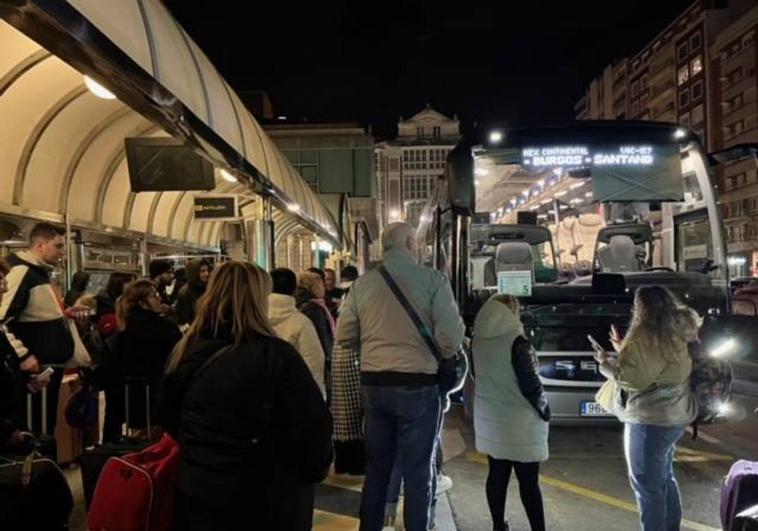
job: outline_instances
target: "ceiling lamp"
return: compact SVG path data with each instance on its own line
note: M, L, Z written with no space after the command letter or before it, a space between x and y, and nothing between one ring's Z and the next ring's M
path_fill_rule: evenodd
M237 180L235 176L230 172L224 168L220 168L219 170L219 174L225 181L234 183L238 181Z
M88 76L84 74L84 81L85 85L91 93L100 98L110 100L116 99L115 95L103 86Z

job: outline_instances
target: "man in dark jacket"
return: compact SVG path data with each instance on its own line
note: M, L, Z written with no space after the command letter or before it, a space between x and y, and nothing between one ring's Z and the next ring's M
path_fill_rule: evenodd
M66 249L63 229L45 222L34 225L30 233L28 250L12 254L7 259L10 271L7 277L8 291L0 306L0 318L28 350L19 360L21 370L39 373L41 365L62 365L72 358L74 350L74 343L61 306L50 283L50 274L65 255ZM63 374L63 370L57 369L49 381L47 396L47 432L53 434L57 417L58 394ZM40 419L41 400L35 396L33 418Z
M195 320L197 301L205 292L212 267L210 261L204 260L192 260L187 263L186 270L187 282L178 293L176 311L179 325L190 324Z
M149 265L149 272L150 278L156 285L159 296L164 304L169 305L170 303L170 299L166 289L174 280L173 261L162 259L153 259Z

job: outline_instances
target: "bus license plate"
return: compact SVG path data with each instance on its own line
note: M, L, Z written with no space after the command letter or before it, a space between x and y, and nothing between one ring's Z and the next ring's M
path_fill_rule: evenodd
M610 416L597 402L591 401L583 401L580 405L580 416L584 417L601 416Z

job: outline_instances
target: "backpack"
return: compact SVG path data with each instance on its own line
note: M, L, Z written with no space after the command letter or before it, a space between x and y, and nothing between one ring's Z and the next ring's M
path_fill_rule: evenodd
M731 400L733 376L731 365L726 361L715 359L707 353L699 341L689 344L689 351L693 366L690 378L690 387L697 401L698 407L698 415L695 421L695 429L697 424L718 422L726 420L726 412L723 407Z
M139 452L111 458L107 461L98 480L87 521L87 528L94 530L123 531L172 531L174 527L174 495L176 479L176 471L180 456L180 448L171 436L164 434L161 440Z

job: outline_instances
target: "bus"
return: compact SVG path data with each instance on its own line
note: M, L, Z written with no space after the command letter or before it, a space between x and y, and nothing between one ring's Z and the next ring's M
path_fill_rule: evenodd
M524 330L538 353L540 376L551 403L554 420L567 423L608 421L608 415L593 400L603 380L593 356L589 334L610 351L609 328L613 324L623 331L628 327L636 287L653 284L665 286L706 319L701 338L705 347L718 354L738 356L751 346L737 337L756 325L730 315L729 271L723 225L708 158L695 134L678 125L652 122L584 121L560 126L492 132L482 143L461 143L449 156L445 172L420 218L417 235L420 262L447 273L466 323L470 327L479 308L496 291L519 296Z

